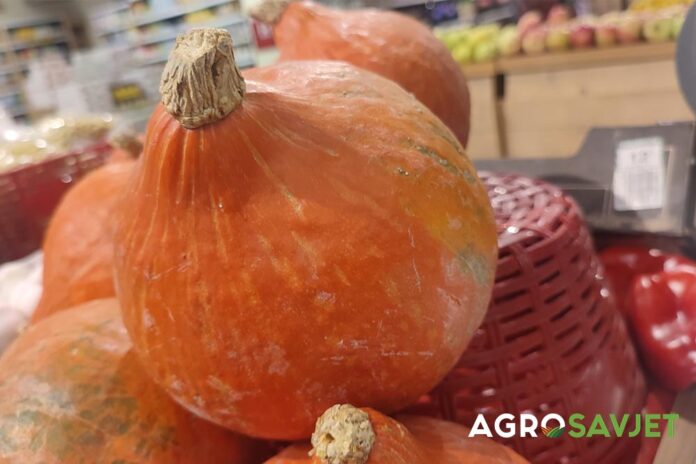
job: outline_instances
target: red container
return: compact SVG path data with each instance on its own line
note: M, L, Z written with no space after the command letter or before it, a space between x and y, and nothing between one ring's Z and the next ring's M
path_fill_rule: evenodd
M610 296L588 231L576 204L557 188L543 182L516 176L501 176L483 173L482 178L488 189L498 225L499 260L491 305L484 322L455 368L433 392L411 410L447 419L471 426L478 413L483 413L491 427L496 417L505 412L513 414L534 413L539 419L549 413L558 413L567 420L572 413L582 413L591 417L598 413L609 414L639 413L645 401L645 382L624 323ZM514 449L535 464L575 463L580 464L627 464L635 462L640 441L600 437L575 439L565 434L558 438L536 437L495 438Z
M98 144L82 151L54 157L39 163L28 165L0 174L0 263L21 258L40 247L45 229L52 213L64 193L76 182L88 172L104 163L112 150L107 144Z

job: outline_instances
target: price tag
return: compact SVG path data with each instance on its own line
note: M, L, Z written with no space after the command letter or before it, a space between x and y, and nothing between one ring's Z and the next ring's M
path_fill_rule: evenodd
M664 140L660 137L647 138L622 141L617 145L613 181L614 207L615 211L635 211L662 208L664 203L665 171L665 153Z
M128 82L126 83L116 83L111 85L111 92L113 103L117 108L121 108L131 106L135 104L147 102L146 95L141 85L136 82Z

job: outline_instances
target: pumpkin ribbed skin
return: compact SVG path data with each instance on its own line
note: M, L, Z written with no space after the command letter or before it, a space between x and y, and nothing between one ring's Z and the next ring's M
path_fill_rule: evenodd
M452 130L465 148L467 144L470 121L470 100L467 82L460 68L447 49L433 34L428 27L414 19L399 13L373 9L363 9L343 11L329 8L309 1L298 1L289 4L274 27L274 40L280 52L279 60L333 60L344 61L392 80L413 94Z
M19 337L0 359L0 461L4 463L88 464L139 463L155 464L194 463L256 464L263 459L261 445L201 420L179 406L153 383L140 366L121 321L119 307L115 299L93 301L50 317L32 326Z
M335 402L353 402L392 411L407 405L432 388L454 364L481 321L488 304L496 258L496 234L488 198L472 166L449 130L425 107L391 81L339 62L290 62L246 72L246 93L240 106L219 122L188 131L160 106L150 120L143 156L125 196L128 207L116 235L116 279L126 327L148 371L177 401L203 417L248 435L278 439L308 438L317 415Z
M469 429L461 425L430 418L413 416L403 416L393 419L368 408L362 408L368 414L375 436L374 443L365 464L529 464L526 460L508 448L484 437L468 437ZM325 464L318 456L309 457L311 445L305 443L291 446L264 464Z
M115 295L113 280L113 236L118 216L119 203L135 162L131 160L105 165L90 173L67 192L54 212L45 235L43 247L44 256L43 283L43 294L31 319L35 322L51 314L94 299L111 297Z

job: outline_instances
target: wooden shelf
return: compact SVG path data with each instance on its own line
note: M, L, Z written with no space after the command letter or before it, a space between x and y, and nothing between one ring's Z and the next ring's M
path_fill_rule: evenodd
M497 70L496 61L492 61L488 62L469 64L461 66L463 71L467 78L480 78L491 77L497 74Z
M491 77L497 74L519 74L557 71L567 69L573 69L644 62L673 59L676 52L676 42L667 42L665 43L642 43L602 49L570 50L565 52L547 53L536 55L521 55L513 57L501 58L488 62L463 65L462 69L468 78L478 78Z
M498 73L517 74L543 72L611 65L616 64L623 64L674 58L677 45L673 42L652 44L644 43L633 45L626 45L603 49L571 50L565 52L549 53L533 56L522 56L498 59L495 64Z

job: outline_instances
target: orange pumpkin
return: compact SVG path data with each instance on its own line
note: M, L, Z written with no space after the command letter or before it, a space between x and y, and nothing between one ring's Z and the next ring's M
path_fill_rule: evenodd
M253 464L262 462L265 452L264 447L258 443L203 421L180 407L155 385L141 368L121 321L118 303L115 299L93 301L50 317L30 327L16 339L0 360L0 462L60 464L105 463L141 463L146 464L200 463Z
M122 194L136 162L131 160L107 164L88 174L66 193L53 214L44 238L43 249L44 254L43 293L32 318L33 323L56 312L93 299L113 297L115 293L113 282L113 238Z
M388 80L339 62L289 62L248 72L246 85L235 67L230 36L222 30L196 30L179 38L164 73L161 88L164 104L155 110L147 131L145 149L125 197L126 209L116 235L115 262L117 289L128 331L149 372L175 399L202 417L249 435L277 439L301 439L310 436L314 419L331 404L350 401L392 411L407 405L432 388L456 362L487 309L496 257L496 233L488 198L472 166L446 127L414 98Z
M526 464L526 460L508 448L484 437L468 437L469 429L460 425L426 417L404 416L395 420L369 408L359 409L349 405L338 405L329 409L319 418L312 439L313 448L308 444L297 444L288 448L275 457L268 460L266 464L471 464Z
M363 9L344 11L333 9L308 1L266 0L252 14L260 20L274 24L274 40L280 52L280 60L335 60L344 61L391 79L413 94L452 130L465 148L467 144L470 121L470 101L467 83L461 69L444 45L436 38L428 27L414 19L399 13L373 9Z

